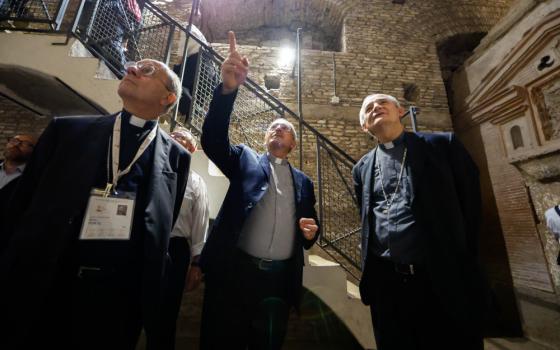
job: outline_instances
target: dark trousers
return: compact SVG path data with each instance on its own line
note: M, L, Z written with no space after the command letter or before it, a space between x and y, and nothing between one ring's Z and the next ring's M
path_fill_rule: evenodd
M422 350L455 349L468 350L483 349L483 343L478 324L459 324L447 313L433 290L431 281L425 271L417 267L414 275L404 273L403 268L396 271L393 263L378 259L368 258L370 271L367 275L374 279L370 284L369 298L375 338L378 350Z
M232 264L228 266L226 276L207 274L205 278L205 291L203 307L201 334L201 349L207 350L228 349L254 349L264 350L281 349L286 333L290 307L289 298L289 288L292 284L289 269L265 270L260 269L258 265L244 257L242 253L237 255Z
M166 283L162 308L162 317L160 322L161 328L161 350L167 349L171 350L175 349L176 325L184 292L186 276L190 262L190 248L186 238L178 237L174 237L170 239L169 249L170 261L166 270Z
M34 310L35 314L29 315L31 328L27 331L23 330L27 335L16 340L18 344L12 349L35 349L44 348L90 350L98 349L119 350L134 350L142 328L142 323L140 297L141 293L139 283L130 283L131 273L119 273L109 269L107 270L84 270L78 277L76 273L64 272L57 277L53 287L45 297L45 301L40 309Z
M142 321L140 297L141 293L140 284L135 282L129 283L125 273L109 273L89 272L85 271L76 281L72 298L73 303L71 312L73 343L75 349L124 349L134 350L142 328Z

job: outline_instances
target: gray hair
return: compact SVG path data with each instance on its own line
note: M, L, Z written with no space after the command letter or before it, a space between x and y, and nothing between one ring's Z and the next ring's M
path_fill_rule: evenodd
M377 94L372 94L364 98L359 114L360 125L363 127L365 123L365 119L366 109L369 104L375 101L380 99L384 99L388 100L392 102L398 107L400 107L400 104L398 100L394 97L390 95L375 93Z
M177 106L182 95L182 87L180 79L174 71L170 69L167 65L162 62L158 61L164 68L163 70L166 74L168 79L168 83L166 85L167 89L171 92L175 94L176 100L172 103L167 106L165 112L167 113L173 110Z

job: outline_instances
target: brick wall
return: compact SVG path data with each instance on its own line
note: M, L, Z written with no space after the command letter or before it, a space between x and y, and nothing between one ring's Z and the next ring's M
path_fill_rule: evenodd
M40 116L3 97L0 97L0 154L3 154L3 151L6 145L7 139L12 137L17 134L27 133L36 134L40 134L46 126L50 120L50 118Z
M509 163L505 154L502 143L497 141L501 139L497 126L487 122L481 126L481 132L484 143L485 151L488 162L488 168L500 217L502 230L508 234L504 237L508 253L514 284L538 289L550 292L554 292L544 256L540 239L534 222L532 209L530 205L530 199L521 174L518 169Z
M356 158L367 152L371 145L355 135L358 128L357 111L364 96L380 91L394 95L403 101L419 106L423 113L419 118L420 127L430 130L451 130L451 125L446 94L436 50L437 42L455 34L488 31L506 12L512 0L495 1L490 4L482 1L471 1L445 2L425 1L407 1L404 5L394 4L389 1L380 2L364 1L329 1L329 8L337 11L335 16L343 16L343 52L302 50L302 97L306 119L329 121L322 124L317 124L318 130L335 139L335 143ZM262 86L266 75L279 75L281 83L280 89L270 91L286 104L295 105L297 80L291 76L293 66L279 67L277 62L281 48L250 45L245 45L261 39L244 36L238 39L239 51L248 57L251 63L250 77ZM261 25L260 11L246 11L246 15L237 19L239 28L246 31L250 23ZM211 45L223 55L227 55L227 46L224 41L224 34L208 33L208 28L204 28L205 15L203 2L202 15L203 30L206 35L222 42ZM167 7L170 14L177 18L188 18L185 6L174 2ZM415 84L417 93L412 101L404 101L404 86L408 84ZM340 103L334 106L329 103L334 94L333 69L336 64L336 94L340 99ZM233 30L237 29L230 13L225 12L221 16L227 16ZM338 124L342 130L331 131L331 121ZM325 108L331 109L327 118L322 112ZM285 1L286 6L292 6L291 1ZM220 16L220 12L214 12L211 16ZM308 7L302 6L302 12Z

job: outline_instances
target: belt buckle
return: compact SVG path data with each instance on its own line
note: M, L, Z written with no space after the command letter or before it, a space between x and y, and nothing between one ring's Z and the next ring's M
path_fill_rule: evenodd
M84 270L87 274L87 272L96 271L101 271L101 268L85 266L79 266L79 268L77 276L79 278L83 278L84 276L83 277Z
M258 264L258 268L261 270L270 270L272 266L273 260L268 259L264 259L260 258ZM266 265L267 263L268 265L268 266ZM263 265L264 262L264 267Z
M415 274L414 265L410 264L394 264L395 271L398 273L405 275L413 275ZM401 269L401 265L403 267L405 267L405 269Z

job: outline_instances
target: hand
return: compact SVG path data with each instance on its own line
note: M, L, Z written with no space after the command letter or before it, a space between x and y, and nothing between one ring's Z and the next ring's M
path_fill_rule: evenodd
M299 221L299 227L303 234L306 240L313 240L318 230L318 226L316 224L315 220L312 218L301 218Z
M191 265L187 274L185 286L186 291L189 292L195 290L200 285L202 278L203 275L201 270L199 266L193 266Z
M231 93L237 89L241 85L245 82L248 72L249 64L248 59L244 56L242 56L237 52L235 35L233 31L228 31L229 43L229 53L222 65L221 72L223 84L222 93L227 94Z

